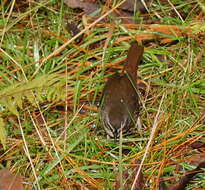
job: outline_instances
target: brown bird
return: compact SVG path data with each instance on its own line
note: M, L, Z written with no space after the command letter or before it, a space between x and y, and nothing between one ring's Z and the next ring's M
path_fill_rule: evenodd
M139 102L138 98L136 80L137 76L137 72L138 66L140 62L144 51L144 47L140 46L136 42L132 42L131 44L123 70L121 74L117 73L108 78L108 80L103 90L101 106L101 117L106 133L111 137L118 138L120 134L121 130L125 133L135 124L135 121L139 113Z

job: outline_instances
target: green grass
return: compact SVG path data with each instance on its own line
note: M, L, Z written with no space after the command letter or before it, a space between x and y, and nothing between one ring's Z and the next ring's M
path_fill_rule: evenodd
M190 3L179 0L171 1L175 8L182 16L187 15L182 21L169 3L164 4L159 0L154 1L150 9L151 19L154 23L160 21L162 25L175 25L181 27L194 26L194 34L189 36L183 35L179 36L163 34L158 34L178 41L173 45L160 45L160 38L145 45L145 52L143 56L144 63L139 66L139 81L146 84L141 92L142 108L140 116L143 128L142 138L137 132L130 136L123 138L121 145L109 139L107 140L96 108L106 79L111 73L108 68L121 69L129 44L133 37L147 32L154 33L150 30L141 28L130 28L110 19L115 26L114 31L109 37L111 27L107 25L92 27L85 36L82 43L78 45L71 43L55 56L42 63L42 59L48 56L56 49L63 45L71 36L66 29L67 18L75 20L81 19L74 11L66 6L62 1L51 0L44 2L40 1L21 4L17 0L12 10L12 1L1 5L0 30L1 34L0 67L0 118L4 119L0 127L2 132L0 137L4 146L0 145L0 169L7 167L21 174L30 185L25 185L25 189L30 189L30 186L39 189L77 189L81 187L86 189L113 189L117 171L121 167L121 172L135 159L142 159L150 135L153 122L159 108L160 100L164 97L157 122L157 128L151 148L148 153L144 163L143 170L145 177L146 189L154 189L157 179L162 174L167 179L171 176L176 179L191 167L184 159L193 154L192 150L185 148L193 141L197 139L204 142L204 124L202 119L205 103L205 76L204 71L205 61L204 52L202 55L204 41L203 36L204 29L202 24L196 24L196 19L202 9L196 0ZM205 188L204 174L199 174L192 185L188 189L195 187ZM68 106L67 111L55 109L57 105ZM174 163L182 164L182 171L178 173ZM2 134L6 130L7 138L5 142ZM104 50L104 45L109 38L108 45ZM127 36L130 40L119 40ZM143 25L144 20L138 18ZM162 54L166 59L160 59ZM122 155L118 152L122 148Z

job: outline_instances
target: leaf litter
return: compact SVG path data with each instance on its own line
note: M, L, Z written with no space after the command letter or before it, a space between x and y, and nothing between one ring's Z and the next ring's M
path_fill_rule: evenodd
M0 170L0 190L23 190L23 178L22 176L18 174L14 174L12 173L7 169L4 169Z

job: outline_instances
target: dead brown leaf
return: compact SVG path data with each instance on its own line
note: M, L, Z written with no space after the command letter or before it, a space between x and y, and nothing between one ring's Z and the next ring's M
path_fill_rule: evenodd
M146 12L146 8L145 7L141 1L130 0L126 0L123 4L119 6L119 8L125 11L131 12L138 11L142 12ZM147 0L145 2L147 7L148 5L149 7L150 2L151 1ZM111 0L104 0L103 2L107 3L107 2Z
M190 165L197 166L201 163L204 162L205 162L205 154L203 153L201 154L197 154L190 157L186 159L186 163L187 161Z
M198 141L195 142L190 145L193 149L196 149L205 148L205 143Z
M125 2L118 7L118 9L116 9L110 14L116 18L121 19L122 19L122 22L125 23L136 23L137 21L133 19L133 14L135 11L139 11L142 13L148 12L147 11L147 10L142 2L140 1L126 0ZM90 15L92 13L97 10L101 7L101 5L102 3L104 8L105 6L105 10L107 9L111 9L113 5L112 1L108 0L104 0L100 3L96 0L97 1L91 0L64 0L64 3L71 8L78 8L83 10L84 12L85 13ZM146 6L149 7L150 1L148 0L146 2ZM107 22L106 19L102 20L106 23ZM99 12L98 14L94 16L100 16Z
M93 12L99 8L100 7L97 1L85 0L64 0L64 3L70 7L73 8L78 8L82 9L85 13L89 14ZM119 6L119 9L123 9L121 10L129 12L139 11L144 13L146 10L145 6L143 5L141 1L126 0L123 4ZM149 5L149 1L146 1L147 5L148 7ZM106 3L109 1L107 0L102 1L105 3Z
M99 9L100 6L97 3L93 2L88 2L84 0L85 1L79 0L64 0L64 2L68 7L73 8L78 8L83 10L86 14L90 14L96 10Z
M124 10L127 11L134 12L136 10L142 12L146 12L146 8L144 6L141 1L127 0L128 1L124 1L126 2L122 4L119 8Z
M23 188L23 179L20 175L16 174L12 174L8 169L4 169L0 170L0 190L22 190Z

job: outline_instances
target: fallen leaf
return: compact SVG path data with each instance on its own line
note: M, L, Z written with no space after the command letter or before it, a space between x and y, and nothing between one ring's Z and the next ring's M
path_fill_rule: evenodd
M23 179L20 175L16 174L12 174L8 169L4 169L0 170L0 190L22 190L23 188Z
M132 12L139 11L144 13L145 11L146 13L146 9L142 2L139 0L126 0L123 4L119 6L119 8L125 11ZM147 7L149 6L150 2L151 1L147 0L145 2ZM110 0L108 0L103 0L103 2L106 2Z
M96 10L99 9L100 6L96 3L92 2L88 2L80 0L64 0L64 2L68 7L73 8L79 8L83 10L86 14L90 14Z
M139 11L142 13L148 12L147 11L147 10L142 2L140 1L127 0L116 9L111 15L115 16L117 18L121 18L123 23L136 23L136 20L133 19L133 15L135 11ZM64 3L71 8L78 8L83 10L86 14L91 15L94 11L95 13L95 16L100 16L99 12L95 12L95 11L99 9L100 7L103 2L105 7L107 4L107 8L112 8L111 1L109 0L105 0L100 3L98 1L88 0L64 0ZM150 3L151 2L147 0L146 3L146 7L149 7Z
M146 13L146 9L145 7L142 3L141 1L130 0L126 0L128 1L124 1L126 2L122 4L119 8L130 12L139 11L144 13L145 11Z
M189 165L197 166L201 163L205 162L205 154L203 153L199 154L197 154L190 157L186 159L185 159L187 163L191 164Z
M198 141L195 142L190 145L193 149L205 148L205 143Z

